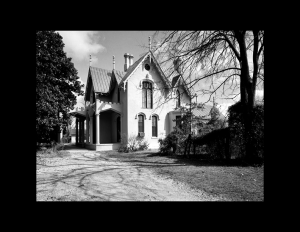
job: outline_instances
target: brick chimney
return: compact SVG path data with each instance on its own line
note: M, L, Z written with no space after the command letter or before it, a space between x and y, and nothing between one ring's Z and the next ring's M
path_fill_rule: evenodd
M129 54L129 68L133 63L133 58L134 58L132 54Z
M129 67L129 56L131 56L127 53L124 54L125 60L124 69L125 73Z

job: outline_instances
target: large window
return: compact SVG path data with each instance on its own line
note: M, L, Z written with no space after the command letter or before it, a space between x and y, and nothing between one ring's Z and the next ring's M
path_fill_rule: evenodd
M138 132L144 132L144 116L142 115L138 115Z
M143 82L142 91L142 108L152 108L152 83L145 81Z
M157 117L156 116L152 116L152 137L157 137Z
M176 108L179 107L180 107L180 93L178 89L176 92L177 97L176 104Z

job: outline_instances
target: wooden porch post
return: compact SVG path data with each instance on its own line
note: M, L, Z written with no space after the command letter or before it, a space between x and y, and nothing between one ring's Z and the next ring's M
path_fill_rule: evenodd
M89 141L89 118L87 115L86 120L86 144L87 144L91 143Z
M100 143L100 112L98 108L99 108L100 101L96 96L96 100L95 105L96 103L95 109L96 113L95 111L96 117L96 144L99 145Z
M100 113L97 113L96 116L96 144L99 145L100 143Z
M78 145L78 119L76 116L76 145Z
M93 116L91 116L90 119L90 144L94 144L93 139L93 126L94 128L93 121Z

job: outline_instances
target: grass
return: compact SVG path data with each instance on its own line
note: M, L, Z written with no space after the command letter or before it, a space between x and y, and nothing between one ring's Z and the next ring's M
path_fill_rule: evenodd
M101 152L101 156L115 158L123 162L128 162L132 164L152 169L158 174L166 176L176 181L184 182L193 188L202 190L211 195L224 197L232 201L264 201L264 166L258 167L245 166L245 165L233 160L229 163L203 160L192 158L188 159L176 156L163 156L156 151L143 151L131 153L121 153L114 151L108 151L106 152Z
M63 158L62 157L68 156L70 155L68 151L64 151L64 145L62 144L57 144L54 148L49 146L42 146L37 148L36 152L36 156L39 161L42 157L52 158L57 157Z

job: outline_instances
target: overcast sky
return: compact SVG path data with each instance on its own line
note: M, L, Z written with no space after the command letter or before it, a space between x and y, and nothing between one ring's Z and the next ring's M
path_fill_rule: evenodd
M133 61L134 63L143 54L148 51L148 37L153 35L155 31L56 31L63 37L63 41L65 45L64 50L67 54L68 57L71 57L81 82L86 85L89 65L89 56L91 53L92 59L91 66L97 67L109 70L112 70L113 66L113 54L115 57L115 67L117 70L124 71L124 62L125 64L124 54L129 53L134 56ZM216 99L216 102L220 105L222 113L225 114L227 110L228 106L232 105L235 101L229 100ZM209 84L203 81L197 85L196 88L201 88ZM261 97L263 93L262 90L258 90L256 94ZM204 102L206 99L198 97L197 102ZM79 97L78 102L84 97ZM79 102L76 106L82 106Z

